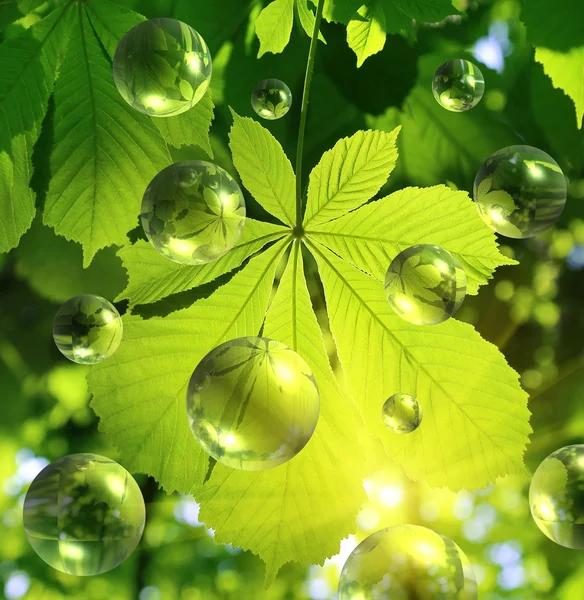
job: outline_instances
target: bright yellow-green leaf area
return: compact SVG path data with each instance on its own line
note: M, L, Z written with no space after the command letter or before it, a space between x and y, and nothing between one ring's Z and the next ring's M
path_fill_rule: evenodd
M268 583L285 562L317 563L338 552L340 540L355 529L355 518L365 498L362 483L370 447L381 442L388 460L401 464L410 478L453 489L480 488L506 474L523 472L522 458L530 431L527 397L501 353L469 325L452 319L434 327L413 326L394 314L385 297L383 280L388 264L402 250L416 243L440 244L458 257L467 275L469 293L476 293L498 266L510 263L499 251L492 231L484 225L468 195L443 186L405 189L378 200L377 195L396 165L398 128L391 132L367 130L343 139L326 152L310 174L302 229L296 228L295 173L279 142L259 123L234 113L229 145L242 182L257 202L283 224L275 225L249 220L238 245L216 263L195 267L177 265L161 258L143 241L119 252L130 278L122 297L134 305L152 302L221 277L227 278L209 295L164 317L124 316L124 339L115 356L93 369L89 376L93 407L101 419L101 428L121 451L125 466L154 476L166 490L193 493L201 506L201 519L215 530L215 540L249 548L266 562ZM226 340L259 334L281 341L298 352L311 368L320 390L321 411L315 433L303 450L285 464L260 472L239 471L211 462L188 428L185 393L192 371L208 352ZM424 410L424 423L410 435L396 436L383 425L381 411L384 401L397 391L413 394ZM333 372L309 292L318 275L324 287L329 323L340 364ZM343 385L338 384L341 368L345 375Z

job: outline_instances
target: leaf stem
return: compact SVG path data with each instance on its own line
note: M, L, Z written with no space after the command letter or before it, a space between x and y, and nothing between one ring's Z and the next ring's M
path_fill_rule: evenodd
M302 226L302 167L304 140L306 127L307 113L310 91L311 82L313 74L321 20L323 11L324 0L318 0L313 31L310 46L304 82L301 110L296 159L296 222L295 233L297 237L302 237Z

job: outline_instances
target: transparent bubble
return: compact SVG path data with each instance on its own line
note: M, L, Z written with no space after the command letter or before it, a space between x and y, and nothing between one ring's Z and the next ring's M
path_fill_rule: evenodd
M421 423L423 415L421 406L415 397L406 393L396 393L386 400L382 409L382 418L385 425L394 432L400 434L409 433L417 429Z
M275 120L280 118L287 114L291 107L292 103L292 94L288 86L283 82L277 79L270 78L259 82L254 89L251 96L251 103L254 110L260 117L270 120Z
M56 313L53 322L53 337L57 347L63 355L73 362L81 364L95 364L111 356L118 348L122 339L123 325L122 320L117 310L108 300L96 295L80 295L72 298L65 302Z
M469 560L459 547L450 539L425 527L410 525L397 525L374 533L359 544L348 558L342 570L339 583L339 600L408 600L412 599L429 600L476 600L478 596L477 583Z
M210 83L212 70L211 55L203 38L190 26L176 19L158 18L141 22L131 29L121 40L117 46L113 61L113 72L115 84L124 100L138 111L156 117L167 117L180 114L192 108L204 95Z
M448 319L460 308L466 293L466 275L459 262L450 252L438 246L426 244L419 244L408 248L397 255L390 264L385 277L385 291L390 304L396 313L406 321L419 325L430 325L439 323Z
M432 88L435 99L445 109L455 112L464 112L476 106L483 96L485 87L484 78L479 68L471 62L463 59L457 59L445 62L435 72L432 83Z
M187 411L191 428L197 440L212 457L225 465L242 470L262 470L274 467L291 459L305 446L315 429L319 414L319 391L311 370L299 354L278 341L259 337L244 337L225 342L207 354L193 372L187 392Z
M24 527L30 543L36 553L53 568L69 574L90 576L106 572L121 564L135 549L141 538L145 521L145 505L140 489L130 474L116 462L102 456L91 454L73 454L60 459L45 467L33 481L26 495L24 505Z
M477 173L474 184L474 199L484 222L497 233L512 238L528 238L542 233L554 224L560 216L565 206L567 194L567 185L563 172L553 158L541 150L530 146L518 145L504 148L496 152L485 161Z
M532 477L529 493L529 498L531 513L538 527L549 539L562 546L574 549L584 549L584 445L571 445L555 451L540 464Z
M149 184L142 201L141 220L144 231L156 250L169 259L184 264L197 265L212 262L227 253L237 242L244 227L246 211L244 197L236 180L222 168L206 161L181 161L161 170Z

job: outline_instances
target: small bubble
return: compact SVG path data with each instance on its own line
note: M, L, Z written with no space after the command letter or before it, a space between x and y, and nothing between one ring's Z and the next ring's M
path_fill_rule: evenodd
M280 80L271 78L263 80L256 85L251 96L251 103L254 110L260 117L269 120L274 120L279 119L288 113L292 104L292 94L288 86Z
M99 296L89 294L74 297L63 304L57 312L53 321L53 338L58 349L67 359L80 364L95 364L111 356L118 348L122 339L123 325L122 320L116 308L107 300Z
M455 112L464 112L476 106L483 96L485 85L484 78L479 68L471 62L463 59L457 59L445 62L435 72L432 83L432 88L435 99L445 109Z
M466 275L459 262L450 252L438 246L426 244L421 244L410 247L399 253L390 264L385 277L385 291L389 302L396 313L405 320L416 325L433 325L449 319L460 307L466 294Z
M422 420L422 409L417 399L411 395L406 393L396 393L386 400L382 409L382 418L385 425L394 433L403 434L412 432L418 428Z

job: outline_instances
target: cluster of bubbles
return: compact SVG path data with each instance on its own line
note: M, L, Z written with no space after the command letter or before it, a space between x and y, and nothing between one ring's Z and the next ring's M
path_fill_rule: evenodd
M484 161L475 178L473 196L481 218L495 233L512 238L528 238L541 234L552 226L560 216L565 206L567 195L566 179L561 169L553 158L540 149L526 145L515 145L498 150ZM478 104L484 93L485 85L484 78L479 68L471 62L463 59L454 59L446 62L439 66L433 77L432 88L435 99L445 109L456 112L463 112L471 109Z
M212 458L230 467L246 470L261 470L275 467L293 458L308 443L319 417L319 390L310 368L299 354L278 341L259 337L231 340L210 351L194 370L187 392L187 416L194 436ZM116 567L130 555L141 539L145 520L144 501L135 480L120 465L104 457L87 453L63 457L46 467L31 484L24 503L24 527L32 547L43 560L56 569L75 575L96 575ZM203 265L221 258L237 244L244 227L246 215L245 198L236 180L220 166L202 160L186 160L171 165L154 176L143 196L140 218L144 232L155 249L164 257L184 265ZM171 117L186 112L199 102L210 85L212 69L211 55L203 38L191 26L175 19L159 18L138 23L120 40L114 56L113 73L118 92L131 107L151 117ZM63 304L54 317L53 337L58 350L71 361L85 365L99 363L114 354L122 341L123 321L115 306L104 297L88 294L74 297ZM288 85L276 79L265 79L254 88L251 99L253 110L264 119L281 119L291 108L292 96Z
M245 337L230 340L209 351L193 370L186 396L186 413L194 437L211 458L231 468L254 471L277 467L295 457L308 443L316 427L320 410L319 390L310 367L297 352L278 341L261 337ZM101 456L78 453L58 460L46 467L33 482L24 503L24 522L28 539L39 556L54 568L76 575L95 575L112 569L128 557L141 539L145 518L144 501L135 480L119 464ZM221 258L237 244L245 224L246 208L242 191L233 176L211 162L192 160L172 164L153 177L144 194L140 216L144 232L156 250L166 258L185 265L203 265ZM341 572L339 600L377 600L411 598L477 599L477 583L467 557L453 541L431 530L413 525L400 525L373 533L354 550ZM113 60L114 81L121 95L131 107L153 117L170 117L186 112L199 102L209 87L212 70L211 56L203 38L190 26L174 19L152 19L136 25L120 41ZM474 198L482 218L496 233L515 238L531 237L548 229L560 216L566 200L566 181L557 163L543 151L527 146L513 146L496 152L482 164L475 181ZM413 325L430 326L444 322L458 311L466 294L466 274L458 258L443 247L421 243L399 252L387 269L384 286L388 302L398 317ZM584 446L570 446L557 451L543 461L533 477L530 490L531 512L539 528L556 543L573 548L584 548ZM120 344L123 328L120 314L108 300L92 294L71 298L56 313L53 328L54 342L65 357L80 364L95 364L111 356ZM472 109L482 98L486 84L479 68L467 60L451 60L438 67L432 82L433 95L443 108L457 113ZM381 413L383 423L395 434L409 434L420 428L423 408L414 395L397 391L384 402ZM287 85L276 78L259 82L251 94L252 109L267 121L282 118L290 109L293 97Z
M487 158L477 173L474 184L474 201L482 220L496 233L512 238L528 238L546 231L558 220L564 208L567 195L567 185L563 172L554 159L542 150L526 145L505 147ZM466 275L458 257L444 248L429 244L419 244L407 248L398 253L388 267L385 278L385 290L388 301L395 314L411 324L426 326L442 323L454 315L461 306L466 294ZM445 62L437 68L432 81L432 91L437 102L444 108L453 112L469 111L480 102L485 90L485 80L479 68L468 60L456 59ZM417 399L410 395L399 392L387 399L382 409L383 422L394 433L409 433L416 430L421 423L422 411Z
M113 569L124 561L134 550L141 539L145 523L145 504L138 484L124 468L110 459L94 454L74 454L58 459L44 468L33 481L25 497L23 513L24 528L30 544L39 557L52 567L65 573L81 576L97 575Z

